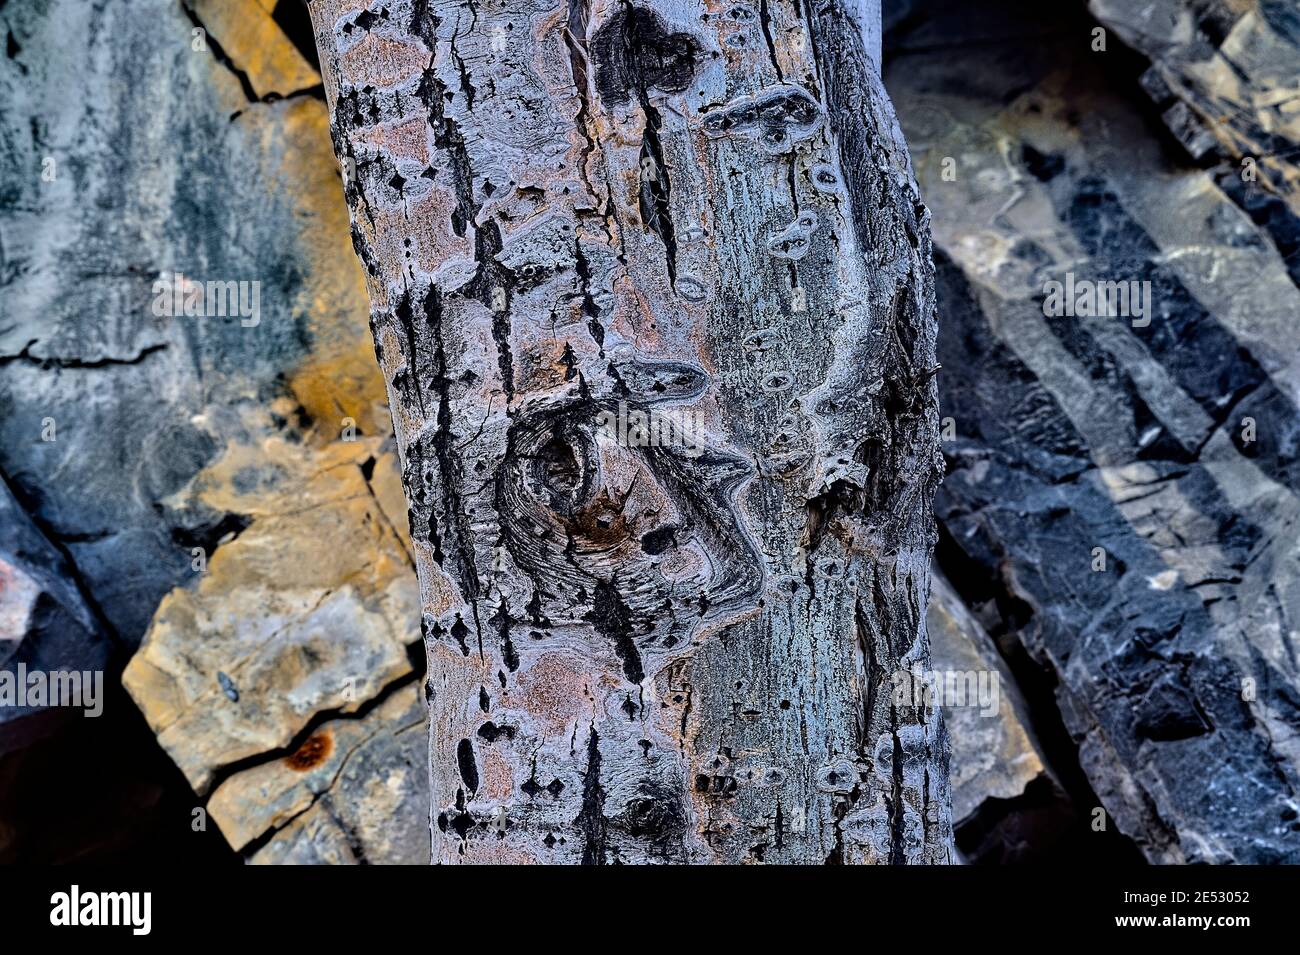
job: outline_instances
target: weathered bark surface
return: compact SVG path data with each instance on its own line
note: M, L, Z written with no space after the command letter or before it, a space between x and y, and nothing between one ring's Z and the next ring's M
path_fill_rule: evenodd
M433 859L445 862L943 862L950 852L946 741L937 711L894 703L891 675L929 665L924 616L933 539L931 500L943 466L937 448L935 332L928 224L880 81L864 54L859 23L834 4L818 11L781 0L750 4L506 3L316 0L310 5L359 254L368 273L376 351L388 382L422 593L429 670ZM694 423L687 440L640 447L598 428L601 413Z

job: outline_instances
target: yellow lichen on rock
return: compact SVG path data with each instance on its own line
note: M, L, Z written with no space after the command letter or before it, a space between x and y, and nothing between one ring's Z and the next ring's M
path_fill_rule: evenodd
M284 746L319 712L351 712L412 671L406 646L418 641L418 589L400 531L367 480L385 459L384 471L391 472L394 453L383 449L383 438L296 444L273 432L270 419L249 410L244 416L249 442L233 442L182 494L176 505L243 515L251 523L232 540L218 547L193 586L175 590L163 600L144 643L123 674L125 684L171 756L197 790L204 791L219 768Z
M317 85L321 81L317 72L285 35L273 19L269 2L233 3L228 0L187 0L186 6L201 23L204 29L219 42L223 51L237 68L243 71L257 96L261 98L273 93L286 96Z

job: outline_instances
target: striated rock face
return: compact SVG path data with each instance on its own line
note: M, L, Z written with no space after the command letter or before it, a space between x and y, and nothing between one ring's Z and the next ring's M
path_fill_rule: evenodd
M1300 62L1300 9L1290 0L1165 0L1137 5L1119 0L1090 0L1090 11L1148 62L1138 82L1161 113L1161 119L1193 159L1204 165L1218 162L1212 172L1215 183L1241 207L1278 248L1293 280L1300 281L1300 159L1295 144L1300 141L1300 92L1295 81Z
M1090 20L993 3L979 25L986 44L962 50L963 15L954 4L935 2L911 31L895 34L887 77L912 148L918 179L933 215L939 281L941 386L949 473L937 505L944 532L939 564L997 635L1024 649L1048 685L1109 824L1133 839L1152 862L1299 862L1300 700L1296 655L1300 639L1300 414L1300 340L1294 331L1300 296L1275 237L1252 222L1253 197L1273 187L1286 196L1285 177L1221 188L1225 173L1201 170L1167 147L1134 93L1138 70L1120 46L1094 53ZM1115 317L1052 315L1050 282L1073 284L1138 281L1130 310ZM1261 13L1228 31L1281 29L1286 19Z
M1162 118L1194 159L1221 156L1240 168L1252 166L1269 193L1285 202L1293 214L1300 214L1300 168L1294 146L1300 139L1300 90L1295 83L1300 55L1300 7L1288 0L1157 0L1138 4L1123 0L1088 0L1092 14L1151 63L1141 77L1141 85L1162 112Z

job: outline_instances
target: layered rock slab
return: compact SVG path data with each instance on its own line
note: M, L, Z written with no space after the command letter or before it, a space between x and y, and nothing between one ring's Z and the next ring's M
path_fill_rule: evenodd
M332 442L316 450L273 437L251 445L233 445L196 480L196 504L243 512L252 522L233 540L218 548L196 586L173 591L163 600L144 642L122 677L169 754L199 793L207 790L214 771L287 746L317 713L353 711L413 670L406 646L418 637L418 593L403 543L391 521L404 519L393 453L383 453L379 438Z
M365 289L348 241L339 170L330 153L325 108L312 89L320 80L273 21L274 3L98 2L8 4L9 56L0 63L0 166L0 408L0 467L124 652L140 644L164 595L168 621L155 627L129 681L140 707L199 793L253 765L282 758L301 734L331 717L363 719L417 678L406 648L404 506L390 484L389 417L365 322ZM157 288L177 282L216 281L258 284L256 314L195 316L157 314ZM63 644L46 634L36 651L70 665L99 665L98 649L62 656ZM263 626L274 617L289 651L267 651ZM15 586L16 616L29 617L34 586ZM251 730L230 696L261 712Z
M949 470L938 509L945 534L939 562L963 570L951 579L964 596L993 599L997 627L1013 633L1054 682L1058 711L1077 744L1079 760L1112 825L1133 839L1152 862L1280 862L1300 859L1297 825L1297 621L1300 617L1296 449L1300 380L1294 322L1300 299L1282 249L1220 185L1220 179L1164 147L1121 60L1091 50L1091 21L996 7L982 23L989 42L976 51L923 52L942 40L947 4L935 4L914 37L896 37L888 76L934 218L939 282L941 383ZM1051 316L1050 282L1091 284L1136 281L1145 314Z

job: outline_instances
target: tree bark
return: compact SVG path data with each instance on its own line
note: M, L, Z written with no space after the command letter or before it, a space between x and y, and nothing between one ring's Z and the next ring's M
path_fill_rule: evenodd
M895 693L897 673L929 667L924 612L934 535L931 500L939 479L933 279L928 220L858 18L879 20L874 3L723 2L463 0L312 0L310 5L358 254L367 269L376 352L388 383L422 591L428 670L433 860L440 862L948 862L951 851L946 740L937 709Z

